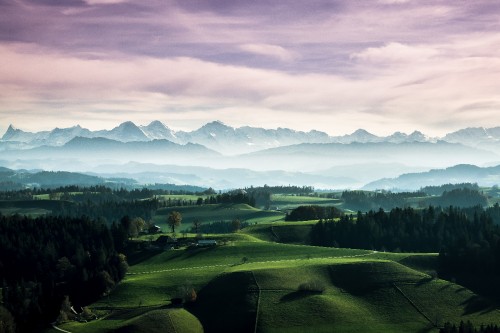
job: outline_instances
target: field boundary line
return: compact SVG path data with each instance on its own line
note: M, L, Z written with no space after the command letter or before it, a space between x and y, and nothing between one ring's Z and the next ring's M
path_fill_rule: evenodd
M233 264L219 264L217 265L213 265L199 266L189 267L173 268L160 270L137 272L127 272L126 275L139 275L159 273L174 271L190 270L195 269L203 269L221 267L229 267L236 266ZM378 253L377 251L373 251L368 253L354 255L336 256L308 258L307 260L312 259L335 259L352 258L363 257L371 255ZM305 259L303 258L295 258L291 259L274 260L250 262L248 263L258 264L273 263L277 263L291 261L300 261Z
M419 313L432 325L437 328L438 326L421 310L405 293L393 282L392 284L395 289L414 307L417 311Z
M258 324L260 305L261 293L261 289L256 278L253 269L252 271L252 275L256 285L258 289L258 295L256 311L255 325L254 329L254 333L257 333Z

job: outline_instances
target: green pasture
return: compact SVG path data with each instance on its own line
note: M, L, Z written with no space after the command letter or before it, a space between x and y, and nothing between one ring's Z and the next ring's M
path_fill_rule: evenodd
M198 219L203 224L222 221L231 221L234 219L239 219L243 222L247 222L251 224L260 223L267 223L279 221L283 221L285 214L280 212L261 210L250 206L246 204L208 204L210 205L193 206L173 207L165 208L158 210L153 220L154 223L160 225L164 230L168 230L166 223L168 216L171 211L177 211L181 213L182 217L182 224L179 230L191 228L193 220Z
M326 206L339 205L343 202L339 199L325 198L316 197L312 196L301 196L278 194L273 194L271 198L271 207L281 209L281 210L292 209L302 205L315 205Z
M65 330L84 333L101 332L134 333L132 332L168 333L203 333L203 327L196 317L184 309L176 308L150 308L144 307L133 311L116 311L107 317L106 320L99 320L88 323L70 323L65 325ZM55 329L50 332L58 332Z
M459 285L435 278L434 273L437 266L437 254L393 253L354 249L328 248L303 245L309 229L317 221L283 222L283 214L256 209L246 205L207 205L194 207L163 208L155 218L164 221L171 210L180 210L184 221L197 217L205 223L236 218L253 220L261 222L234 234L206 236L221 241L218 246L207 248L186 248L164 251L145 251L132 258L128 274L112 293L89 307L101 318L88 323L68 323L59 326L73 333L101 332L198 332L201 324L205 332L435 332L446 321L457 322L469 320L477 325L500 322L499 306ZM196 302L187 304L181 309L174 309L170 301L187 288L193 288L197 294ZM266 219L282 219L274 223L265 223ZM276 235L282 240L293 244L276 242Z
M296 244L306 244L309 238L309 234L312 226L319 221L315 220L313 221L287 222L277 222L270 224L259 224L250 226L242 230L243 233L253 236L261 240Z
M255 326L257 332L332 332L418 332L437 332L434 325L447 321L471 320L475 324L498 322L500 314L494 304L453 283L432 278L424 272L409 267L406 263L425 270L431 267L436 254L408 254L382 253L363 250L324 248L257 241L252 242L235 239L230 245L194 250L172 250L153 255L130 267L129 274L111 294L90 307L104 318L85 324L71 322L60 327L72 332L130 332L134 331L155 332L146 319L151 312L160 318L171 310L170 299L178 295L179 287L195 288L199 297L196 302L184 307L200 321L206 332L254 332ZM323 291L302 290L298 287L306 283L320 286ZM197 322L190 317L183 322L197 330ZM164 332L171 332L166 325ZM241 261L246 256L248 261Z

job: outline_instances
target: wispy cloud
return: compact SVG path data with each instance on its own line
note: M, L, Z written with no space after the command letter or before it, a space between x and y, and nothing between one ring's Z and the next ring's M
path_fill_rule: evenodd
M282 61L288 62L292 61L297 57L294 53L282 47L277 45L263 44L244 44L240 45L240 49L246 52L269 57L275 58Z
M115 0L57 1L37 1L19 0L14 2L0 2L0 61L5 66L0 66L0 129L11 122L37 127L49 122L103 122L115 124L126 119L139 121L158 118L182 127L195 126L207 120L218 119L237 125L288 126L300 129L318 128L333 133L345 133L361 126L379 132L417 129L440 133L460 126L492 125L491 115L500 101L499 92L500 5L489 1L459 2L422 0L418 1L385 0L365 2L313 0L306 2L274 1L197 1L155 0L144 2Z

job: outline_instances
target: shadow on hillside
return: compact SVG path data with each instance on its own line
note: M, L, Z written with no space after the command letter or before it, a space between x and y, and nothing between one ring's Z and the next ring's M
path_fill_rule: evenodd
M255 328L256 312L258 300L258 287L251 272L236 272L232 273L225 273L217 277L212 280L198 292L198 297L195 303L186 304L186 309L198 318L202 324L206 333L217 332L217 333L230 332L253 333Z
M190 258L198 255L202 253L211 252L213 252L214 251L216 247L212 246L208 247L200 248L194 248L186 249L186 251L184 252L187 258Z
M127 255L127 261L130 266L136 265L148 260L149 259L163 252L160 250L149 250L147 251L143 251L137 252Z
M463 315L467 315L475 313L486 314L496 310L497 308L491 301L478 295L474 295L469 298L460 305L466 306L465 307Z
M313 291L294 291L281 297L280 302L289 302L303 299L304 298L314 295L319 295L323 293L318 291L317 292Z
M175 250L175 253L171 255L168 259L168 261L180 258L192 258L202 253L204 253L214 249L213 247L209 247L205 248L189 248L185 250Z

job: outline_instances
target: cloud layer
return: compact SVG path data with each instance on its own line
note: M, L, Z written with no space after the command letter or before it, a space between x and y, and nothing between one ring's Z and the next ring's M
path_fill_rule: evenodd
M381 1L377 2L325 1L296 2L272 1L149 1L144 4L125 0L45 1L0 1L0 130L12 123L22 128L35 130L79 124L94 128L110 128L125 120L145 123L157 118L178 129L193 128L211 120L218 119L235 126L289 127L305 130L314 128L334 134L346 133L361 127L383 134L399 130L406 131L421 130L435 135L465 126L494 126L500 112L500 54L500 6L488 1L463 2L441 1Z

